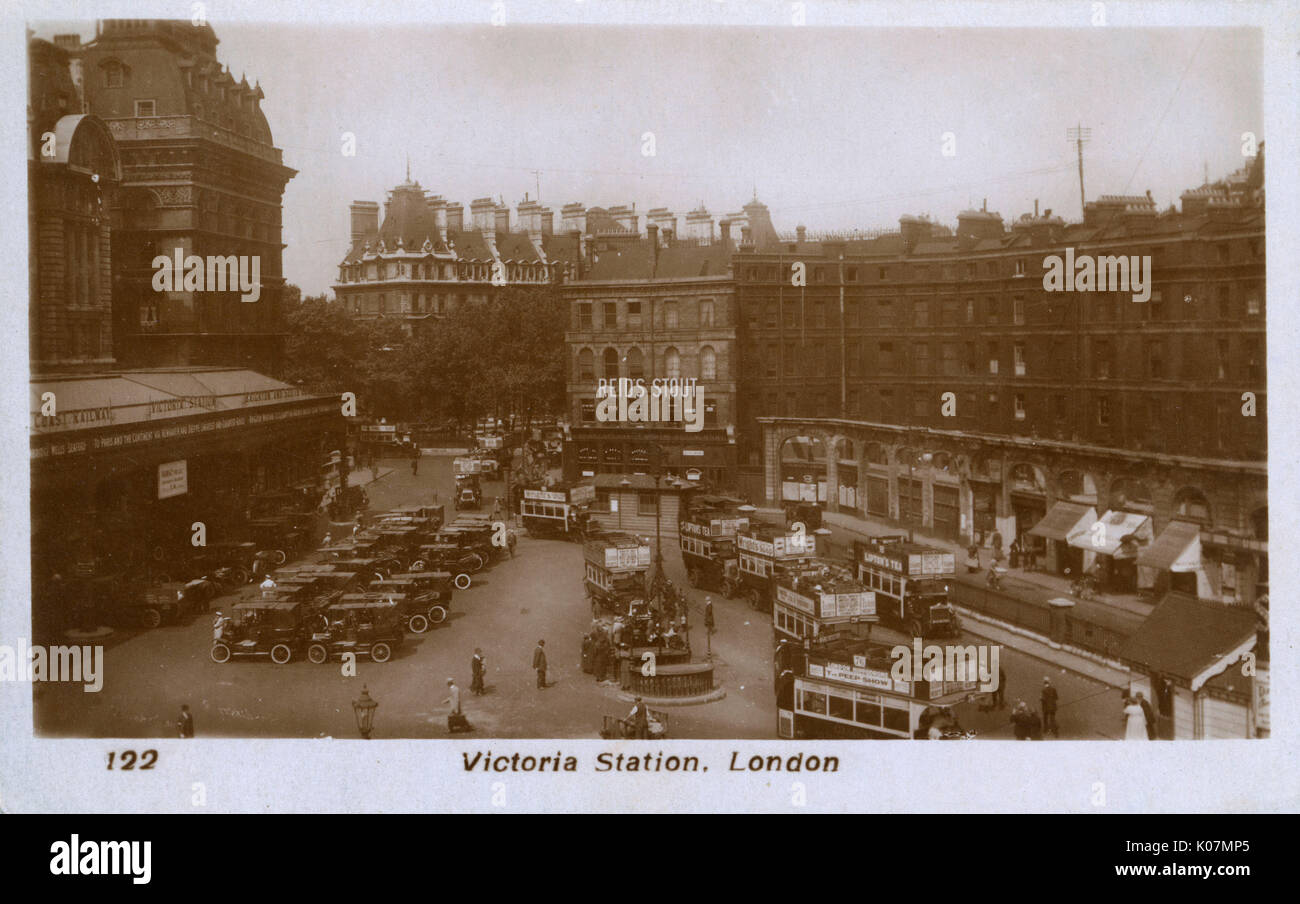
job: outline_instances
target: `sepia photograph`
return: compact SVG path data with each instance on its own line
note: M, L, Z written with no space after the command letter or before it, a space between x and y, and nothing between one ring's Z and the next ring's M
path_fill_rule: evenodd
M899 764L903 749L855 741L1047 742L994 751L1002 764L1058 744L1064 757L1199 760L1197 741L1269 741L1269 454L1265 157L1270 113L1267 30L1245 4L1204 4L1218 19L1143 20L1118 3L1083 3L1024 22L966 5L932 25L816 3L703 3L708 25L669 5L497 2L442 15L436 5L372 20L363 8L234 10L183 2L160 18L123 18L120 5L24 8L29 484L6 484L11 549L0 679L31 715L9 729L36 742L94 742L99 770L141 770L203 744L323 740L313 751L393 749L344 741L455 742L427 755L460 776L502 772L841 773L854 757ZM8 358L23 360L17 315Z

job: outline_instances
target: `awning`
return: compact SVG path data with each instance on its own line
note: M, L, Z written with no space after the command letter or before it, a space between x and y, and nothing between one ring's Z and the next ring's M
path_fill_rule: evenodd
M1197 571L1201 566L1200 525L1184 521L1172 521L1153 543L1139 552L1137 559L1138 565L1162 571L1166 570L1178 573L1189 573Z
M1147 515L1119 510L1108 512L1098 521L1103 527L1088 525L1085 530L1069 537L1068 541L1070 545L1102 555L1125 558L1134 556L1131 545L1122 550L1124 539L1132 536L1140 542L1144 540L1149 541L1152 536L1151 520Z
M1178 678L1194 691L1208 680L1239 661L1244 653L1254 646L1256 639L1255 613L1250 607L1229 605L1174 592L1167 595L1135 633L1128 638L1119 651L1119 658L1141 672L1167 675Z
M1068 541L1071 536L1087 531L1091 524L1096 521L1096 513L1094 508L1080 503L1058 501L1048 512L1028 533L1051 540Z

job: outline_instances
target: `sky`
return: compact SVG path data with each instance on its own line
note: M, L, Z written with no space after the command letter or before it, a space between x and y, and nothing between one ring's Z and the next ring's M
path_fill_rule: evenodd
M1151 192L1161 208L1175 202L1182 191L1243 166L1242 132L1263 133L1260 37L1250 29L803 28L429 25L378 26L223 23L214 17L219 60L264 89L263 109L286 164L299 171L284 192L284 272L308 294L328 292L349 239L349 205L354 199L378 201L409 172L423 187L466 206L477 197L503 198L512 208L527 194L556 209L575 200L590 206L668 207L681 216L703 202L718 220L755 196L768 205L778 231L895 227L900 214L923 214L952 225L959 210L984 203L1010 220L1040 205L1073 220L1081 216L1076 151L1065 132L1078 123L1092 130L1083 154L1086 195ZM42 38L69 29L65 23L35 23ZM356 135L356 156L342 154L345 132ZM645 133L653 133L654 155L647 157ZM89 38L93 24L74 27Z

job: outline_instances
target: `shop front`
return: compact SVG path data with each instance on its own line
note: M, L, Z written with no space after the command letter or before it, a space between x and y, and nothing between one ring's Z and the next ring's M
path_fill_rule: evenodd
M1031 536L1040 538L1045 542L1046 568L1050 573L1078 575L1083 572L1083 550L1070 544L1071 538L1085 535L1092 524L1097 521L1095 508L1079 503L1059 501L1027 532Z
M1214 596L1203 566L1199 523L1176 520L1169 523L1152 544L1140 550L1137 560L1139 589L1171 590L1208 598Z
M1151 518L1145 514L1112 509L1090 525L1085 532L1071 536L1068 542L1071 546L1082 551L1082 571L1095 575L1104 590L1115 592L1135 592L1138 586L1137 557L1140 549L1151 542L1153 535Z

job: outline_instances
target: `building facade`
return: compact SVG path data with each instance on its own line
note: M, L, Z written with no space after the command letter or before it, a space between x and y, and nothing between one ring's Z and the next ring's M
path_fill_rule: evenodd
M339 303L359 318L398 317L410 329L415 322L437 317L460 304L487 300L498 287L508 284L543 285L560 281L577 263L579 237L555 233L553 211L527 199L518 206L518 222L512 230L510 208L487 197L474 200L470 205L471 221L465 223L463 206L430 193L408 178L392 190L384 206L382 224L378 202L354 201L350 208L351 230L349 251L340 265L334 292Z
M730 262L734 247L730 221L723 221L721 235L715 238L707 211L692 212L692 238L678 238L675 217L667 210L651 210L645 234L595 230L584 234L585 261L580 278L565 284L571 319L567 334L569 427L563 467L569 480L596 475L638 474L707 482L716 486L733 486L735 477L736 310ZM644 391L644 411L635 408L636 394Z
M271 376L279 372L283 343L281 209L283 190L296 171L284 165L260 106L264 96L260 86L236 77L217 60L217 38L211 26L160 20L105 20L98 25L95 38L83 46L75 36L59 36L81 76L83 110L106 122L121 157L122 183L114 198L114 348L122 366L191 366L233 363ZM257 301L243 301L239 290L205 285L187 290L182 283L159 292L154 286L156 256L195 256L207 263L214 257L257 259Z

